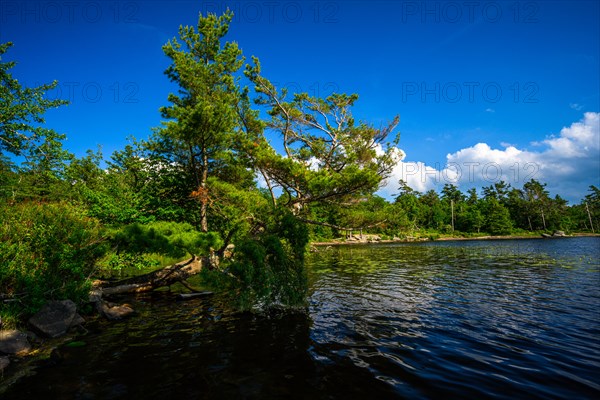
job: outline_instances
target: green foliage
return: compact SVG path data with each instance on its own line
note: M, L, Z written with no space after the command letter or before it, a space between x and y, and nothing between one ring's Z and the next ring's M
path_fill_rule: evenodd
M164 254L173 257L183 257L188 254L197 255L206 255L213 249L217 249L222 245L222 241L217 233L213 232L203 233L197 231L190 223L182 223L161 221L157 221L144 225L137 223L124 226L115 236L114 240L119 252L125 252L138 255L145 253L153 253Z
M580 206L581 214L585 214L587 218L584 218L585 223L583 224L587 230L591 230L596 232L600 232L600 189L594 185L590 185L589 190L590 194L586 195ZM586 223L589 221L589 225Z
M17 189L19 184L18 179L18 175L15 171L16 168L9 158L4 156L0 154L0 201L10 199L14 200L16 198L15 193Z
M589 186L589 192L579 204L568 208L566 217L572 230L592 232L598 233L600 230L600 189L594 185Z
M398 153L396 146L399 137L389 138L399 121L398 116L386 126L378 129L365 122L357 122L350 111L359 97L355 94L350 95L334 93L326 98L313 97L305 93L295 93L290 100L286 89L279 90L261 74L261 66L258 58L253 58L253 65L247 65L245 73L254 85L258 96L255 102L265 107L270 118L265 123L267 128L279 134L284 154L279 154L267 139L260 135L256 138L255 146L249 148L254 167L259 171L270 189L276 186L282 187L285 193L285 201L290 208L303 209L321 202L334 202L354 200L358 197L372 194L389 174L397 160Z
M475 231L478 233L480 232L485 223L485 217L480 210L480 206L476 204L466 206L464 211L459 215L458 222L459 229L469 232Z
M162 215L157 210L160 206L160 180L153 176L154 166L148 158L142 144L131 138L132 144L127 144L123 150L115 151L107 163L108 169L101 169L102 155L99 149L96 153L88 150L86 157L73 159L66 170L65 189L69 199L84 204L88 211L89 215L108 225L117 226L136 222L145 223L159 219Z
M510 215L507 209L493 197L492 197L487 200L487 204L485 204L486 214L486 226L488 232L494 235L499 235L510 234L512 230L512 222L510 218Z
M488 187L483 188L484 199L488 199L492 198L501 202L505 201L510 189L510 184L503 181L499 181Z
M456 185L450 184L445 184L441 191L442 199L447 203L453 202L457 204L464 201L465 197Z
M307 282L304 267L304 259L306 246L308 242L308 230L305 224L300 221L285 209L278 209L273 215L266 228L258 237L247 237L236 244L234 259L225 266L226 276L220 271L205 271L203 275L206 283L210 285L222 288L227 288L234 302L242 309L263 308L276 305L291 306L304 306L307 288Z
M0 150L0 155L5 151L17 155L28 155L30 150L36 150L38 156L42 153L48 155L56 145L55 141L65 138L39 125L44 123L43 114L48 109L54 108L67 103L63 100L50 100L43 98L46 92L55 88L58 83L45 84L35 88L23 88L19 82L8 72L17 64L13 62L2 62L2 57L13 44L9 42L0 45L0 100Z
M63 100L52 100L45 98L45 93L55 88L58 82L47 84L32 88L25 88L8 72L17 64L13 62L2 62L2 57L13 44L9 42L0 45L0 158L3 164L2 169L6 169L9 164L5 162L5 153L21 156L23 161L16 165L10 165L11 172L16 172L20 174L18 182L1 179L0 184L3 189L0 196L10 195L13 200L32 199L47 199L56 198L61 191L55 187L60 183L66 163L73 156L61 147L65 136L43 126L45 122L43 114L48 110L68 103Z
M448 205L443 204L438 194L434 190L430 190L423 194L419 199L421 204L425 206L422 210L421 217L422 225L428 227L438 230L442 230L445 225L447 225L450 219L450 210Z
M223 237L230 236L230 239L235 241L238 237L242 237L248 233L257 221L263 220L269 216L271 209L268 198L263 191L258 190L252 185L245 187L241 187L214 177L208 179L207 184L209 192L209 210L211 217L210 229L221 233Z
M12 206L0 205L0 293L17 299L20 310L26 313L32 313L48 299L70 299L77 302L86 298L89 290L89 279L95 270L96 261L105 253L107 247L101 227L97 221L86 216L84 210L66 203L47 204L24 203Z
M218 176L227 182L228 178L223 172L239 177L244 177L243 159L236 152L243 130L239 128L238 104L241 100L241 94L235 73L242 67L243 61L242 53L235 42L223 42L234 14L228 11L220 17L210 13L206 16L200 15L196 26L181 26L179 30L179 38L173 38L163 48L164 52L173 62L165 72L172 82L179 86L179 94L171 94L167 97L171 105L161 109L162 116L167 119L161 128L156 130L153 140L155 156L162 157L166 165L174 165L188 175L186 181L190 184L184 189L186 197L191 195L198 200L200 227L203 232L208 232L208 203L207 180L209 176Z
M12 329L16 329L22 324L23 308L20 304L12 302L3 304L0 308L0 318L2 321L2 329L6 329L8 330Z
M115 272L119 272L123 270L146 270L155 269L160 266L160 263L154 258L146 254L135 254L127 252L122 253L111 253L100 262L99 266L102 271L110 273Z
M309 216L310 220L316 221L329 224L335 224L339 221L341 209L331 204L318 204L311 207ZM339 237L345 233L331 226L312 224L309 227L309 236L311 241L324 241L333 238Z

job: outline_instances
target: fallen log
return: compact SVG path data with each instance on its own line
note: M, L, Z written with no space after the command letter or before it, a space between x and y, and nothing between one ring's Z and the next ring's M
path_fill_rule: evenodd
M214 261L209 257L204 257L200 258L195 256L187 260L161 269L150 273L130 278L120 281L114 286L102 288L102 295L110 295L126 293L137 293L151 291L160 287L169 286L184 281L190 277L199 273L203 267L214 265Z

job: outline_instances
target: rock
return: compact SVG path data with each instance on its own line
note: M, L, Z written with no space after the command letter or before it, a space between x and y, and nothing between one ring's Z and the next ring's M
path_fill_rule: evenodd
M83 325L86 321L85 320L82 316L77 313L76 313L71 323L71 326L69 327L75 327Z
M77 314L76 305L70 300L64 300L62 301L52 301L47 303L39 312L29 319L29 323L33 329L45 336L52 338L58 337L64 335L73 325L74 319L77 325L80 318L75 318Z
M109 319L115 320L116 319L121 319L129 316L134 313L134 311L131 307L124 305L120 305L122 306L117 306L109 308L105 313L105 316Z
M27 338L27 334L16 330L5 330L0 332L0 353L11 354L25 353L31 350L31 346Z
M553 233L553 236L558 237L562 237L566 236L565 232L563 231L558 230Z
M30 342L31 343L37 344L42 342L42 340L33 332L29 330L29 331L26 332L27 338Z
M0 373L9 366L10 362L9 358L7 357L0 357Z
M89 294L89 302L94 303L101 301L102 297L102 288L95 288L91 290Z
M95 304L96 305L98 312L110 320L115 320L122 319L131 315L135 312L132 308L127 305L112 305L106 303L102 301Z
M364 235L364 238L368 241L381 241L381 237L379 235L375 235L367 234L369 235Z

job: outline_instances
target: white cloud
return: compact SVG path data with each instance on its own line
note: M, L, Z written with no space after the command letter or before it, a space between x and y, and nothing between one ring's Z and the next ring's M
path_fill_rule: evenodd
M583 119L580 122L574 123L569 127L565 127L560 131L560 136L565 138L570 139L574 142L584 145L587 151L588 145L593 149L598 150L600 147L599 133L600 117L600 113L586 112ZM549 142L550 140L545 141Z
M318 171L320 167L321 163L321 161L317 158L313 156L308 161L308 168L312 171Z
M494 149L486 143L479 143L447 155L444 165L428 166L421 162L413 162L402 159L396 166L385 187L380 190L379 195L390 197L397 193L398 180L403 179L412 188L421 192L431 189L440 189L446 183L458 184L461 188L488 186L501 180L508 182L514 187L520 188L532 178L548 184L547 189L553 194L558 194L573 202L577 202L586 194L589 184L599 185L600 176L600 113L586 112L582 120L562 129L558 135L548 137L544 140L533 143L538 145L537 152L521 149L503 142L504 149Z

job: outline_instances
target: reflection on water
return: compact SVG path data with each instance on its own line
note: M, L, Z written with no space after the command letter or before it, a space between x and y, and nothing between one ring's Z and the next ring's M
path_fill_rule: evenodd
M128 299L140 313L132 319L117 323L97 322L89 326L91 332L82 338L87 346L62 349L32 377L23 379L4 395L8 398L330 398L596 398L600 397L600 241L596 237L579 239L405 244L331 248L309 256L310 299L307 313L273 313L261 316L232 313L215 298L176 303L170 294L157 294Z

